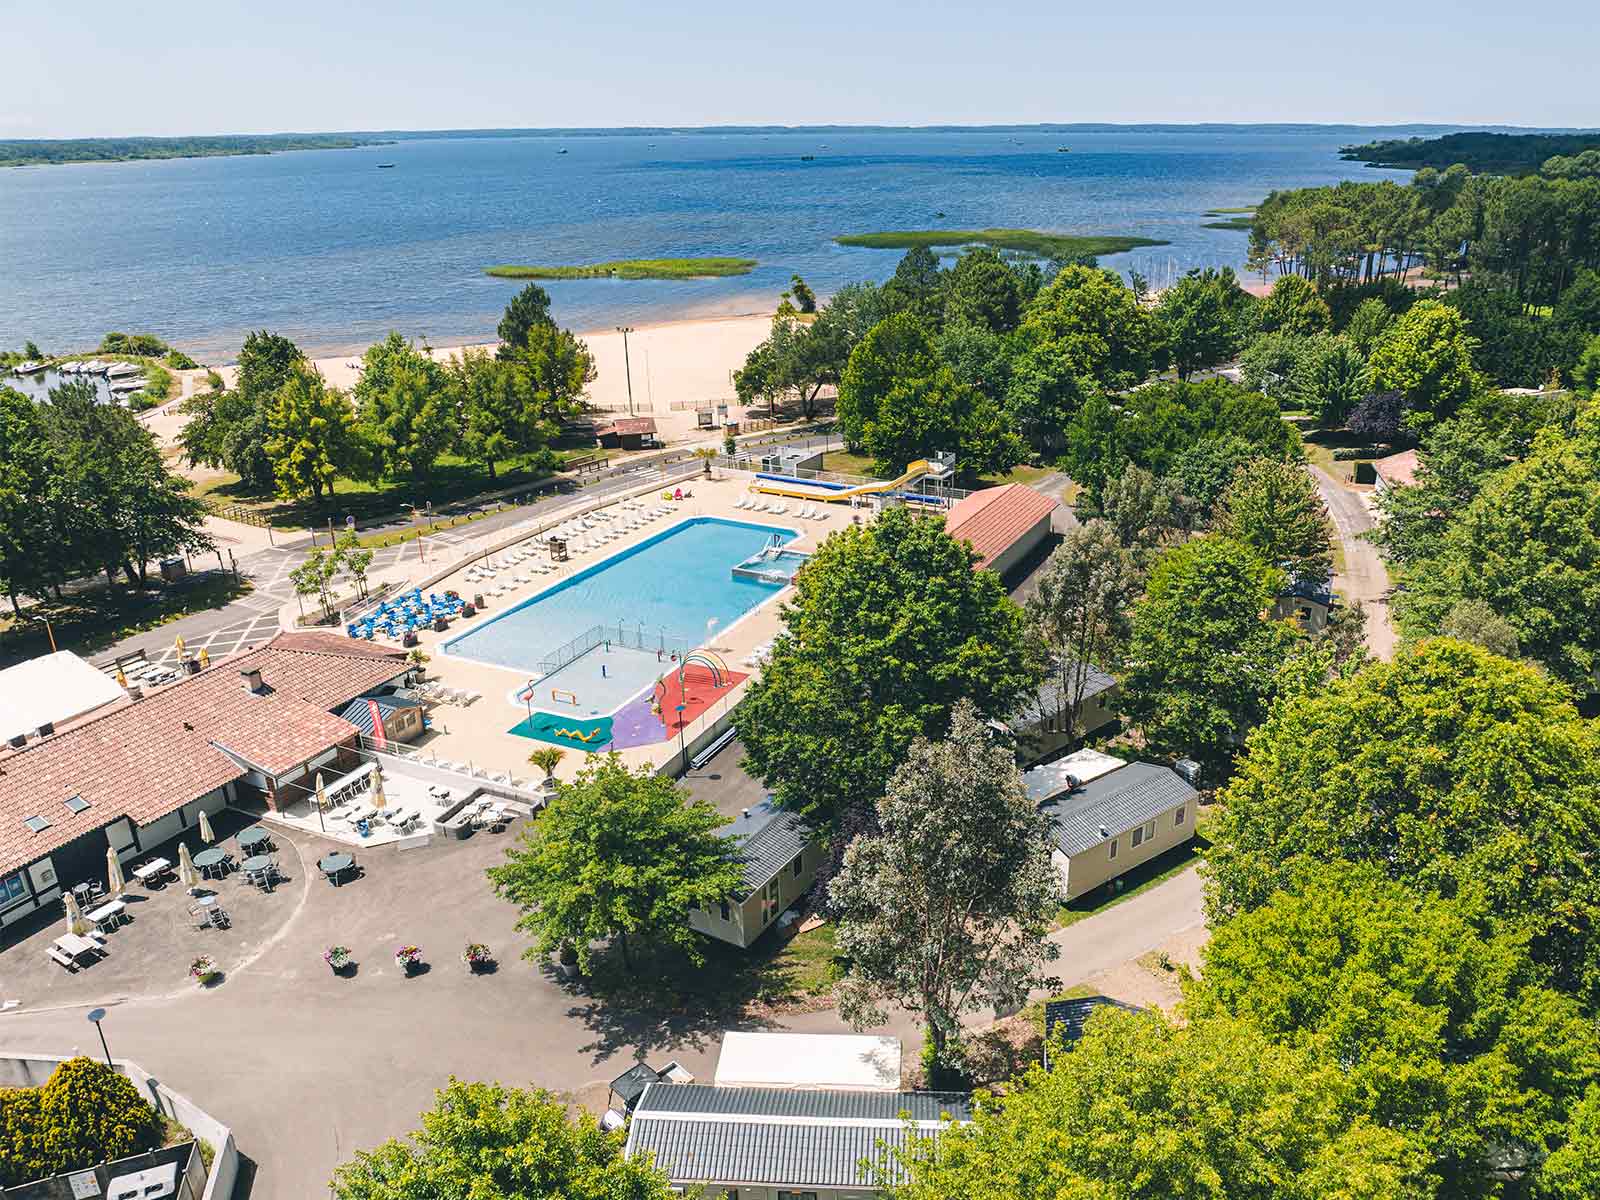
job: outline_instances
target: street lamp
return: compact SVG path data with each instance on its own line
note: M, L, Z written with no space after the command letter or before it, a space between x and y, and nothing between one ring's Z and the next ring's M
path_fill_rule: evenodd
M622 334L624 346L625 368L630 416L634 416L634 403L631 388L631 365L628 350L628 335L634 331L632 327L618 326L617 331Z
M86 1014L87 1020L94 1024L99 1034L108 1069L113 1066L101 1024L106 1014L105 1008L94 1008Z

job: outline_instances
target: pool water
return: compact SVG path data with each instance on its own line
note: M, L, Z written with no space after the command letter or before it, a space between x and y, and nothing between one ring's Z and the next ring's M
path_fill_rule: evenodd
M665 641L688 646L702 645L781 590L777 584L733 577L731 569L767 546L775 536L784 543L798 536L791 530L718 518L700 517L687 520L588 568L444 644L444 653L534 674L550 653L600 624L621 625L630 635L640 629L646 641L665 636Z

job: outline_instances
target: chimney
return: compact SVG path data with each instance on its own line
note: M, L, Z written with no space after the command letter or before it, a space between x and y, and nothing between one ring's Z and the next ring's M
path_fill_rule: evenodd
M1111 836L1108 827L1104 825L1100 825L1098 830L1100 837L1105 838Z
M240 674L246 691L253 694L260 694L265 691L265 687L260 669L252 667L241 669Z

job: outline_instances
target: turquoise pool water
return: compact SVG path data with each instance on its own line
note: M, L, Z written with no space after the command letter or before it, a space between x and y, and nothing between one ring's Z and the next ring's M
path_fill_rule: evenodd
M797 536L794 531L719 518L699 517L680 523L610 558L601 561L444 644L445 653L533 674L551 653L600 624L617 625L650 643L664 635L666 642L694 646L708 641L708 622L713 621L712 637L779 592L779 585L732 577L732 568L763 549L775 535L784 543Z

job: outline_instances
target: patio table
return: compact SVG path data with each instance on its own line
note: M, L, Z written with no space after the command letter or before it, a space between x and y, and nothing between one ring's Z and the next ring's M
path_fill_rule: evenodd
M212 871L216 871L220 874L226 874L226 851L219 847L212 847L195 854L192 860L196 868L200 869L203 875L209 878Z
M104 931L108 924L115 926L131 919L126 916L126 904L120 900L114 900L85 914L86 919L91 921Z
M172 869L170 862L164 858L157 858L139 867L133 869L132 874L141 881L148 884L152 880L160 877Z
M100 948L96 943L85 937L69 933L57 938L52 944L63 953L74 959L81 957L86 954L99 952Z
M272 869L273 861L269 854L259 854L248 857L241 862L240 868L246 875L257 874Z
M343 873L354 866L354 857L348 854L335 852L324 856L318 863L319 868L334 886L340 886L341 877Z
M240 832L237 839L241 848L248 849L270 840L270 835L268 831L260 826L254 826Z

